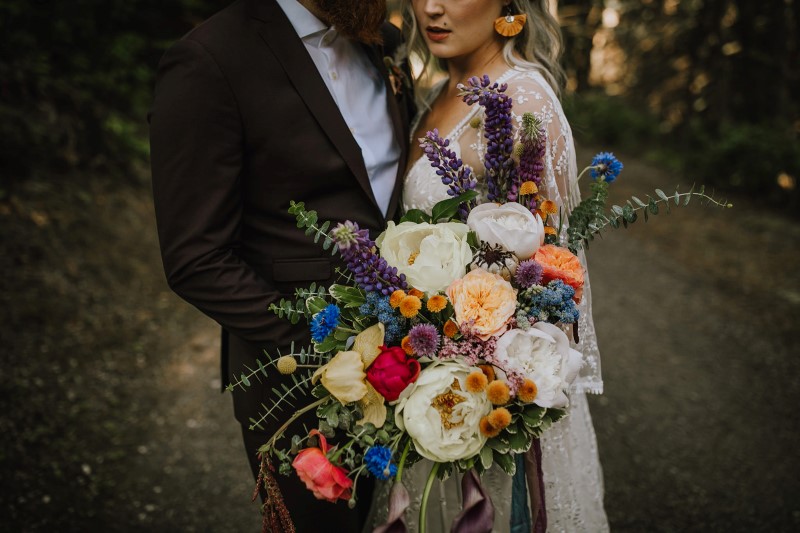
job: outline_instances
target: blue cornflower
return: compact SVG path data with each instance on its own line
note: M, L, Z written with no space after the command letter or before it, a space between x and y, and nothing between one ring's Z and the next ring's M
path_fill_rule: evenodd
M623 164L610 152L601 152L594 157L591 163L591 175L594 180L600 179L610 183L614 181L618 176L623 168Z
M377 445L369 448L365 454L364 461L369 472L373 474L378 479L384 481L395 476L397 470L397 466L391 463L392 451L388 447Z
M340 309L334 304L329 304L322 310L313 317L310 325L311 335L314 342L320 343L335 330L339 323L340 313Z
M366 302L359 307L360 313L364 316L375 316L385 327L385 343L399 342L405 334L405 327L406 319L398 315L389 302L389 296L385 296L377 292L369 292L366 296Z

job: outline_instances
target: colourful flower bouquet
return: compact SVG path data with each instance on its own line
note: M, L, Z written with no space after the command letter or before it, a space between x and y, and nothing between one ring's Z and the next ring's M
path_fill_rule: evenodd
M545 133L536 117L526 113L515 144L510 100L504 89L486 79L473 78L461 90L466 103L485 107L487 203L477 204L476 178L434 130L421 139L427 157L449 189L450 198L435 205L431 214L411 210L397 223L392 222L375 241L353 222L319 223L316 213L293 201L290 208L299 226L324 247L340 254L346 266L335 285L297 290L296 301L283 300L271 310L294 323L307 320L314 345L275 358L243 373L231 389L269 376L273 370L290 375L293 385L282 387L269 410L251 424L256 428L290 406L294 412L261 449L263 486L266 490L265 527L293 530L273 475L296 473L318 499L355 502L355 486L362 475L393 481L388 523L378 530L400 527L409 499L402 486L402 469L424 457L434 462L421 507L420 531L424 531L426 502L433 478L465 472L465 494L480 492L479 474L495 464L511 475L516 471L515 454L526 452L548 427L565 415L569 402L567 391L581 368L581 354L571 347L568 331L575 332L585 273L576 252L607 226L617 227L658 212L659 204L686 203L695 195L717 203L701 191L636 199L605 214L607 188L623 167L611 154L599 154L587 169L593 175L592 194L569 214L568 227L562 228L558 205L541 195ZM316 414L319 426L305 435L283 435L290 423L311 410ZM457 520L485 520L491 529L491 503L477 514L462 513ZM306 406L292 405L301 394L312 399Z

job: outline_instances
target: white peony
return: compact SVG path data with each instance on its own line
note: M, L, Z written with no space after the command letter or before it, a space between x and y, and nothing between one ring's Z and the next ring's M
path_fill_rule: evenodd
M509 202L504 204L486 203L478 205L470 211L467 221L469 228L475 232L480 240L493 245L500 245L506 250L515 254L520 260L529 260L543 243L545 234L542 219L537 215L532 214L527 208L516 202Z
M551 408L566 408L569 402L566 391L575 379L582 364L581 353L571 348L567 335L561 329L549 323L538 322L528 330L513 329L505 333L498 339L495 352L495 358L503 367L520 373L534 382L538 391L534 403L542 407Z
M439 462L447 462L472 457L480 451L487 439L479 430L479 421L493 409L484 392L476 393L466 392L465 379L473 369L458 361L452 360L432 364L420 372L419 378L401 393L395 411L396 425L410 436L418 453L425 458Z
M387 229L375 240L381 255L389 265L397 268L399 273L404 274L409 285L429 294L437 293L444 290L455 280L463 276L472 259L472 252L467 241L468 225L454 222L437 224L404 222L397 225L389 221Z

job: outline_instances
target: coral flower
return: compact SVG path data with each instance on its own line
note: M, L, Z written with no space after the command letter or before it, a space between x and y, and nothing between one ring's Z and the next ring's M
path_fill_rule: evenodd
M495 380L488 384L486 391L488 398L493 405L503 405L509 402L510 398L510 390L508 386L504 381L499 380Z
M457 324L451 320L448 320L443 327L443 333L449 338L453 338L459 331Z
M432 312L439 312L445 309L447 305L447 300L444 296L440 295L435 295L428 299L427 304L427 309Z
M578 302L581 296L584 283L584 270L577 256L565 248L553 245L544 245L537 250L533 259L543 267L543 283L547 283L558 278L575 289L575 298Z
M476 370L467 376L466 381L466 388L468 392L476 393L484 391L488 383L488 380L485 374L480 370Z
M421 308L421 301L419 297L412 295L408 295L401 300L399 307L401 314L406 318L412 318L417 315L417 314Z
M396 308L400 305L401 301L406 297L405 291L401 290L395 290L391 295L389 301L391 307Z
M320 443L320 448L312 447L301 450L295 458L292 464L299 478L314 495L318 499L325 500L334 503L339 499L350 500L353 483L344 469L331 463L326 456L329 447L325 438L317 429L310 431L311 436L317 435Z
M519 388L517 392L517 396L522 402L527 403L532 403L535 399L538 393L538 389L536 385L533 381L529 379L525 379Z
M454 307L456 320L461 324L472 322L472 329L481 340L486 340L503 332L516 309L516 300L517 292L511 285L499 275L491 273L483 269L475 269L453 282L447 290L447 294Z

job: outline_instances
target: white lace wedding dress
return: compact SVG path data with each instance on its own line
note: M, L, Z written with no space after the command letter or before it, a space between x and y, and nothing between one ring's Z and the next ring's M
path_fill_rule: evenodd
M580 310L579 334L580 344L573 346L583 354L583 367L571 391L569 415L549 429L541 440L548 532L601 532L609 530L603 504L603 483L594 431L585 393L601 393L600 359L591 313L591 293L587 274ZM547 129L547 147L545 158L544 195L569 211L580 202L574 146L571 131L557 97L539 72L512 68L495 81L508 84L507 94L513 97L513 112L518 126L523 113L532 111ZM403 194L404 210L415 208L428 212L436 202L448 198L446 189L424 155L412 165L405 179ZM453 150L479 174L486 149L482 126L475 118L482 118L482 107L464 105L464 118L446 135ZM447 532L461 505L460 476L453 476L432 489L428 509L427 525L430 532ZM497 467L483 474L482 481L495 505L494 532L510 532L511 496L511 478ZM418 531L418 510L422 492L431 464L423 461L404 471L403 482L411 495L412 503L406 518L410 531ZM375 524L379 524L385 515L387 487L381 487L374 502ZM586 266L585 258L581 252L580 259Z

